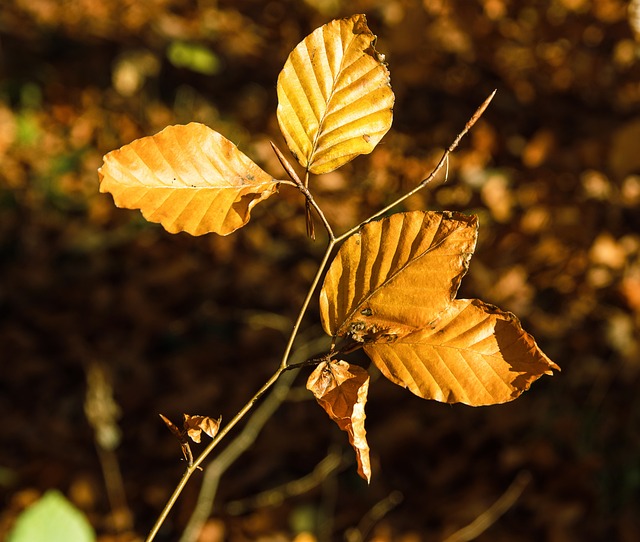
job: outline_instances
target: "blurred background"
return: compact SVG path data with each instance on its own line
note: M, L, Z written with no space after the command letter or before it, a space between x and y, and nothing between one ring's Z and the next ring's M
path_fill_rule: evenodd
M0 539L7 533L19 512L48 488L59 488L89 519L102 541L134 540L145 535L183 472L180 446L158 417L160 412L178 423L183 412L230 419L276 368L295 317L324 250L324 239L306 240L302 199L290 186L254 210L250 224L229 237L170 235L135 211L116 210L110 195L99 194L97 170L105 153L171 124L201 121L225 135L275 177L285 178L268 141L286 149L276 122L276 79L291 49L313 29L335 18L364 12L389 65L396 101L393 127L373 153L311 183L334 228L343 232L425 177L477 107L496 88L494 101L451 159L448 182L440 180L407 202L406 209L459 210L480 216L479 243L459 296L477 297L515 313L563 372L540 380L514 403L480 409L424 401L374 375L366 411L374 477L369 487L357 477L349 442L303 389L307 369L251 447L222 475L211 517L197 536L201 542L224 540L443 540L482 515L503 495L504 515L475 539L497 541L637 540L640 532L640 78L640 2L617 0L198 0L3 0L0 9L0 380ZM157 539L178 540L197 501L200 475L196 474ZM298 340L302 358L326 346L314 303ZM314 472L305 489L290 496L278 487ZM315 469L326 458L337 458L331 469ZM265 490L271 501L250 499Z

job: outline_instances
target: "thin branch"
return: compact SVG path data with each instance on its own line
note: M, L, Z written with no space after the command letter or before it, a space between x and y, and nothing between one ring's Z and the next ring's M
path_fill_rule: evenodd
M444 542L467 542L475 539L492 525L515 504L531 480L531 474L527 471L521 471L500 498L490 507L467 526L455 532L445 539Z
M285 369L281 366L221 431L216 436L198 457L194 463L186 469L180 481L160 514L151 530L146 538L146 542L151 542L154 538L180 495L191 476L197 470L199 470L199 466L228 433L252 408L260 398L277 380Z
M282 376L269 395L255 411L239 435L206 467L202 485L196 506L181 537L179 542L191 542L197 540L203 526L211 512L219 483L222 476L235 461L241 455L253 444L263 427L286 398L289 390L297 374L295 371Z
M404 497L402 493L398 491L393 491L384 499L375 504L361 520L356 528L350 530L345 537L348 542L360 542L364 541L369 533L378 522L394 508L398 506L403 501Z
M197 470L199 466L227 434L251 409L258 400L277 380L287 368L294 341L298 333L302 321L325 268L336 243L334 239L330 239L327 248L301 308L292 330L278 369L253 397L216 436L200 455L194 463L186 469L180 481L156 521L148 535L145 542L151 542L154 538L183 490L192 474ZM329 229L331 238L331 230Z
M281 369L283 370L287 368L290 354L297 334L303 318L314 294L336 243L334 239L330 239L328 246L314 278L310 286L302 306L292 330L289 340L282 357L281 362Z
M366 224L380 217L422 189L433 180L445 164L448 164L449 155L456 149L462 139L479 119L490 103L498 90L494 90L490 95L478 108L465 125L462 131L456 137L449 147L445 151L443 155L433 171L414 188L368 218L355 227L335 238L335 242L339 243L358 231Z
M331 241L335 239L334 233L323 212L315 200L308 188L309 172L306 170L305 181L302 182L291 164L284 155L274 143L270 142L273 149L278 159L283 167L298 189L302 192L306 199L305 211L306 215L307 233L310 238L315 239L315 232L309 206L313 207L318 214L328 234Z
M329 476L343 466L342 455L335 453L330 453L321 460L310 473L296 480L291 481L274 488L262 492L254 496L228 503L226 510L229 514L238 515L243 514L250 510L254 510L260 508L278 506L286 499L307 493L319 485Z

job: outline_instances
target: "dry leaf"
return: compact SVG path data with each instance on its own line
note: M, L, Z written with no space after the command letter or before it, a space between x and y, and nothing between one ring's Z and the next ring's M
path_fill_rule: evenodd
M132 209L139 209L147 220L161 223L166 230L172 233L184 231L196 236L214 232L225 236L248 223L252 207L277 191L278 182L256 165L231 142L215 131L199 123L185 125L169 126L154 136L144 137L107 154L99 171L101 192L110 192L117 206Z
M184 422L183 426L186 433L195 443L200 443L201 437L201 433L203 432L213 439L218 432L221 422L221 417L214 419L206 416L190 415L184 414Z
M390 344L379 343L366 344L363 349L389 380L407 388L420 397L451 403L460 402L475 406L503 403L515 399L543 374L552 374L552 369L560 369L539 348L532 336L523 330L518 319L512 314L477 300L455 300L431 326L421 329Z
M163 415L159 413L159 415L163 421L178 440L180 444L183 455L185 459L191 467L193 461L193 456L188 440L187 440L185 431L178 428L173 422Z
M317 29L303 40L290 54L278 79L277 87L278 99L277 115L280 127L289 148L301 165L314 174L327 173L350 161L357 155L370 153L391 126L394 97L389 80L389 73L381 57L374 49L375 37L368 28L365 15L355 15L345 19L335 20Z
M338 425L340 429L348 433L349 440L356 453L358 465L358 474L370 483L371 473L369 454L369 447L366 440L366 432L364 427L365 415L364 407L366 403L369 383L369 376L366 370L358 366L349 365L345 360L335 362L323 362L317 366L307 381L307 387L314 395L318 402Z
M444 213L416 211L394 214L387 218L367 224L357 233L348 238L341 247L326 276L320 296L321 317L324 329L331 336L351 335L354 339L362 341L381 340L392 340L429 324L437 318L455 296L462 278L468 269L469 261L475 246L477 231L477 219L457 213Z
M459 214L417 211L397 214L366 225L344 243L331 265L322 288L320 299L321 318L325 330L332 336L346 336L364 343L364 350L387 378L422 397L447 402L461 402L476 406L510 401L520 395L536 379L559 368L540 350L531 336L524 331L516 317L477 300L454 300L462 278L467 271L477 236L477 219Z

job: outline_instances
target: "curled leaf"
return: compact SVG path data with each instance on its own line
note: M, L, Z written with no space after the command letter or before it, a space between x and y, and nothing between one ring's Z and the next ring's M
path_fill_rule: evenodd
M278 101L277 115L280 128L291 151L303 167L314 174L326 173L334 170L361 154L370 153L391 127L394 96L389 83L389 73L383 60L374 47L376 38L369 29L364 15L354 15L348 18L333 21L317 29L298 44L289 56L279 76L277 85Z
M213 439L218 432L221 422L221 416L217 420L206 416L193 415L183 414L183 429L179 428L164 415L160 414L161 418L170 430L179 440L184 457L190 466L193 464L193 457L188 438L199 444L201 440L201 433L203 432Z
M558 366L541 351L532 336L523 330L518 319L512 314L477 300L454 300L431 325L399 339L392 344L376 343L366 344L363 349L385 376L394 383L406 387L420 397L451 403L459 402L474 406L496 404L511 401L527 390L532 383L543 375L552 375L552 369L560 370Z
M200 235L212 232L226 235L245 225L249 221L251 208L277 191L278 182L260 168L231 142L203 124L191 123L187 125L169 126L154 136L144 137L105 155L103 166L99 169L100 191L112 193L116 206L132 209L139 209L148 221L161 223L166 230L172 233L184 231L193 235Z
M364 424L366 415L364 409L366 403L369 383L369 376L366 370L358 366L350 365L344 361L323 362L317 366L310 376L307 382L307 387L314 395L318 402L338 425L340 429L348 433L349 441L356 453L359 475L370 483L371 471L368 446Z
M184 414L184 428L189 438L191 438L194 442L199 443L201 439L201 433L203 432L211 438L214 438L218 431L221 423L221 416L217 419L213 419L207 416L190 415Z

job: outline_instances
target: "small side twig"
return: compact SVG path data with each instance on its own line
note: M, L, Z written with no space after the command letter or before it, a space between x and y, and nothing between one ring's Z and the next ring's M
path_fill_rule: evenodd
M309 178L309 171L306 171L305 180L306 181L302 182L292 166L277 146L272 142L270 142L273 149L280 163L283 167L288 175L305 197L306 201L305 210L307 229L307 234L311 239L315 239L315 230L313 220L311 215L310 208L313 207L320 217L331 241L335 238L333 231L324 214L313 197L308 188Z
M403 494L398 491L393 491L384 499L375 504L361 520L357 527L347 532L344 538L349 542L361 542L365 540L367 536L376 524L394 508L400 504L404 498Z
M269 395L253 414L241 432L206 468L197 504L180 539L180 542L192 542L197 540L203 526L211 512L219 483L222 476L228 469L232 463L252 445L263 427L286 398L297 372L292 372L286 375L282 376Z
M468 525L448 536L443 542L467 542L475 539L492 525L515 504L531 480L531 474L527 471L521 471L507 489L495 503Z
M307 493L319 485L329 476L337 470L343 465L342 456L334 452L324 457L309 474L280 486L270 489L248 498L231 502L227 504L226 511L233 515L238 515L246 513L247 511L270 506L278 506L286 499Z

